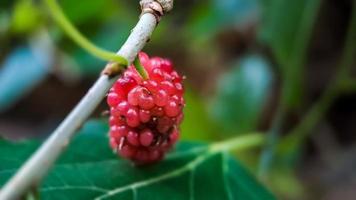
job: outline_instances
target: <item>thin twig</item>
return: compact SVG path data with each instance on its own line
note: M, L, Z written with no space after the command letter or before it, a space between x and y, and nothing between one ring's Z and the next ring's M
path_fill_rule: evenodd
M10 200L17 199L27 191L31 187L39 184L42 179L48 172L61 153L65 150L76 131L90 115L102 100L118 76L110 77L106 74L102 74L92 87L79 103L64 120L59 126L36 152L31 157L19 170L1 190L0 195L0 200ZM141 16L136 26L132 31L127 40L117 53L128 61L128 64L132 63L138 53L144 46L150 37L157 24L157 16L149 12L144 12ZM173 0L171 1L173 5Z

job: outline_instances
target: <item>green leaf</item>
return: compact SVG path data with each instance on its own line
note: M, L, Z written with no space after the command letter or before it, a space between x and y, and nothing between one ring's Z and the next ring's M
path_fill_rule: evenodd
M271 47L279 65L286 85L283 92L285 93L283 101L290 106L297 106L301 101L303 77L304 72L303 67L305 64L307 48L311 35L320 4L320 0L300 0L296 1L274 0L265 0L265 5L262 20L262 27L260 31L260 37L262 41Z
M217 93L217 97L211 106L213 115L225 131L236 134L251 131L255 129L260 115L264 106L272 84L272 73L269 65L264 58L256 55L251 55L234 64L232 70L222 76L218 85Z
M79 136L75 139L66 152L56 164L39 189L41 199L189 199L236 199L253 200L261 199L266 200L275 198L250 175L242 166L226 153L221 153L214 151L208 151L208 146L202 144L182 143L160 163L154 165L143 167L134 166L128 162L117 158L108 147L106 135L107 127L101 123L92 122L84 127ZM38 147L39 143L32 141L16 144L0 141L0 185L4 183L17 169L26 158Z

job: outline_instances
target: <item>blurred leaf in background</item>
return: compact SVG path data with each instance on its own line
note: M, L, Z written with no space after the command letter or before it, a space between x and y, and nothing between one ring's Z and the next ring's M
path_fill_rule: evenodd
M125 36L129 33L130 29L130 25L117 22L117 26L113 26L113 23L107 25L103 25L95 36L91 37L90 36L90 40L97 45L105 49L110 50L114 52L118 50L117 47L121 45L124 41ZM78 64L80 72L86 76L96 76L102 69L106 62L94 57L84 50L80 48L75 48L68 51L72 51L72 55L74 59Z
M250 55L234 63L232 69L221 77L218 85L216 98L211 107L214 118L225 131L233 134L237 134L255 130L260 115L264 107L269 94L270 94L273 78L270 66L264 58L258 55Z
M11 22L11 26L10 28L13 33L18 34L24 34L29 33L41 26L42 22L42 10L41 10L35 5L33 0L19 0L18 2L17 0L13 9L12 17Z
M0 1L0 8L3 8L8 7L14 4L14 1L12 0L4 0Z
M6 33L10 26L11 22L10 16L9 12L5 11L0 8L0 36L4 36L3 35ZM0 41L3 40L3 39L4 38L0 37Z
M267 185L271 188L273 189L274 194L275 194L283 199L291 199L289 198L298 199L306 199L305 192L306 188L304 187L302 182L299 177L296 176L294 171L290 168L281 167L279 166L275 166L272 170L271 175L272 179L269 180Z
M29 40L29 44L15 48L6 59L0 69L0 112L4 111L14 104L26 94L39 84L48 74L51 70L54 53L54 47L49 37L46 32L43 30L32 36Z
M282 74L285 87L283 92L284 92L283 102L289 106L294 107L300 105L303 95L304 67L306 63L306 57L307 49L320 4L320 0L300 0L296 1L274 0L263 0L264 4L262 18L262 24L260 29L259 36L262 42L270 46L273 51L276 60Z
M245 25L252 21L254 21L259 17L260 9L259 0L209 0L204 3L197 4L195 8L191 11L191 15L189 17L186 29L188 38L199 41L211 39L215 34L225 28L230 27L228 28L234 27L238 29L243 29Z
M80 6L80 9L77 9L78 2L69 0L65 0L60 2L64 12L68 17L86 37L95 44L100 47L115 52L119 49L117 48L122 45L135 22L139 10L136 12L129 12L132 10L126 2L107 0L85 2L85 6ZM73 41L68 42L68 37L60 34L57 38L61 41L65 41L64 43L60 42L59 45L68 53L73 56L75 62L78 64L80 73L85 76L96 76L102 69L105 64L105 61L96 58L89 54L84 50L76 45Z
M102 21L109 15L112 14L113 8L115 8L113 1L109 0L104 0L96 1L98 0L88 1L81 1L81 2L69 0L60 0L59 2L61 7L65 13L65 14L72 23L78 25L84 24L89 22Z
M206 109L205 103L202 98L201 98L195 93L193 91L190 87L187 87L184 96L186 103L184 110L184 118L183 122L181 126L181 135L182 139L193 140L213 141L214 139L219 138L219 132L216 123L210 119L208 113Z

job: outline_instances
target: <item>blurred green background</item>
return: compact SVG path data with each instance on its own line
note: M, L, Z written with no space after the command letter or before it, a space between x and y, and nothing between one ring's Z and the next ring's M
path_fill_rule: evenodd
M355 52L352 48L356 43L349 44L348 57L344 59L344 47L352 13L353 0L299 0L295 1L273 0L177 0L173 11L160 22L151 39L144 49L151 56L170 57L179 72L187 77L185 81L186 95L185 119L182 128L182 139L209 142L257 131L264 133L276 129L280 135L285 135L299 124L333 81L341 65L355 66ZM80 99L97 77L105 63L89 54L71 41L53 21L42 1L26 0L1 0L0 8L0 136L15 140L31 137L44 137L53 130ZM294 153L278 152L269 172L269 178L264 180L268 187L282 199L356 199L356 150L355 146L356 138L356 95L355 82L343 76L340 82L346 82L345 91L333 94L325 109L315 113L320 116L311 127L306 138L297 143ZM105 49L116 51L126 39L139 16L138 1L120 0L101 0L83 1L59 0L62 9L75 26L94 43ZM256 151L237 155L252 171L257 173L260 152ZM104 101L92 118L107 119L103 113L107 108ZM355 67L346 73L350 78Z

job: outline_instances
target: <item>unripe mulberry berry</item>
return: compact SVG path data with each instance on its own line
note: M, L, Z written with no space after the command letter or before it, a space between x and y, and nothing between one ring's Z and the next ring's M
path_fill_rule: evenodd
M148 79L143 79L136 70L134 66L130 66L116 82L110 90L107 96L107 102L110 108L110 116L109 120L110 130L110 145L117 153L123 157L131 160L138 164L145 164L155 162L161 160L166 152L171 149L179 137L179 126L183 118L183 109L184 105L182 79L174 69L170 60L165 59L158 57L149 58L147 54L140 52L139 58L142 65L148 73Z

